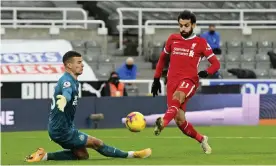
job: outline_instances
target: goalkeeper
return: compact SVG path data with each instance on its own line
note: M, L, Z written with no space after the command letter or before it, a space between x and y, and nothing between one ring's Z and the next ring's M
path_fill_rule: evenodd
M43 148L39 148L36 152L26 157L26 162L37 162L47 160L84 160L89 158L89 154L87 151L87 147L95 150L99 153L107 157L126 158L145 158L151 156L151 149L146 149L139 151L131 151L125 152L113 147L106 145L103 141L91 136L81 132L75 128L73 123L77 104L78 100L78 96L79 82L77 81L77 77L82 74L83 70L82 56L78 53L73 51L68 51L63 57L63 62L65 67L65 71L64 75L60 78L55 89L55 90L51 105L51 109L49 117L48 128L48 132L50 137L53 141L61 146L65 150L56 152L46 153Z

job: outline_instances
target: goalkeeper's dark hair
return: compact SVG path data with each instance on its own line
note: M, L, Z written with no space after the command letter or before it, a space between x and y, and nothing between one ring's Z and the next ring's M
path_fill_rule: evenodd
M75 51L69 51L65 53L63 57L63 62L64 64L68 62L70 59L71 61L71 58L75 57L79 57L83 56L79 53Z
M184 11L180 13L178 17L178 22L180 19L187 20L191 20L192 25L193 24L196 23L196 18L195 14L188 10L184 10Z

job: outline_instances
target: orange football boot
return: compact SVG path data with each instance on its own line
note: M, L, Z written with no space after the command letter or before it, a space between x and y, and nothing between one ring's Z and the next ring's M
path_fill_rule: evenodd
M46 154L45 150L42 148L38 148L37 151L26 157L25 160L27 162L37 162L42 161L43 158Z
M151 156L152 152L153 151L149 148L146 149L138 151L136 151L133 153L133 157L136 158L149 158L147 157Z

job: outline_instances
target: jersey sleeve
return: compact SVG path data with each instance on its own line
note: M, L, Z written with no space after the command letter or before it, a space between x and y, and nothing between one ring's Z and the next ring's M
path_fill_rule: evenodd
M162 52L161 52L158 62L156 66L155 75L154 73L154 78L160 78L165 64L165 59L166 55L170 54L171 51L172 37L173 39L172 35L170 35L166 42L165 47L164 47Z
M203 45L202 52L203 55L211 64L206 70L208 74L212 74L212 75L217 72L220 68L220 63L219 61L213 52L212 49L205 39L202 39L202 47Z
M61 85L60 85L62 89L62 94L66 99L67 103L68 102L71 100L72 92L73 91L72 88L72 84L71 82L67 80L63 80L62 82L61 80Z
M172 36L174 35L170 35L166 42L164 49L163 48L164 53L169 54L171 53L171 46L173 42L172 38L174 38Z
M203 37L202 39L202 52L203 56L207 59L209 59L215 55L212 50L212 49L205 39Z

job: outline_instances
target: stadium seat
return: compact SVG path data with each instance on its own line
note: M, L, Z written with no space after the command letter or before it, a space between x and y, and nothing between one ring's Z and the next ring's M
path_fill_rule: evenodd
M219 71L221 72L219 73L221 73L223 78L230 79L236 79L238 78L234 75L228 72L227 69L223 69Z
M236 68L240 68L240 62L226 62L226 64L225 68L228 69Z
M206 70L207 66L208 68L209 62L206 60L202 60L199 65L198 68L198 70Z
M241 55L241 61L244 62L251 62L255 61L255 59L256 53L250 52L252 53L247 52L247 53Z
M89 48L100 47L99 43L96 42L98 41L87 41L86 43L86 47Z
M274 78L275 80L276 76L276 69L269 69L269 76L270 78Z
M269 72L268 74L268 70L264 69L256 69L254 72L256 73L258 79L259 78L261 79L268 78Z
M2 11L1 14L1 20L3 20L12 19L13 15L12 16L12 12L8 12Z
M261 62L266 62L270 61L269 56L266 54L268 53L264 54L256 54L256 61Z
M261 55L267 55L267 52L272 50L273 47L272 42L266 41L261 41L263 42L259 42L258 45L258 54Z
M94 58L95 60L95 57L100 57L101 55L101 53L100 48L88 48L86 53L88 57L89 56L90 56Z
M252 41L248 41L243 43L243 48L242 53L243 51L242 57L242 61L250 61L248 62L254 61L256 53L257 53L257 43Z
M86 42L84 41L79 40L77 41L71 41L72 47L73 45L74 50L82 54L82 55L86 54L86 45L85 47Z
M55 7L55 4L53 2L49 1L2 1L1 4L2 7Z
M258 69L270 69L271 67L270 66L270 62L257 62L256 67Z
M204 2L200 2L202 3L208 8L212 8L217 9L218 8L218 4L216 2L208 1L207 2L203 1Z
M86 42L87 54L90 54L92 56L99 56L103 53L102 52L100 45L95 41L88 41Z
M98 76L96 77L103 78L107 78L109 77L111 72L114 71L114 67L111 65L105 64L107 65L100 65L98 69L96 70L94 70L96 75Z
M220 48L222 52L221 54L224 55L226 55L227 51L227 43L225 42L220 42Z
M62 19L62 13L60 12L50 11L46 12L28 11L20 11L17 16L17 19L47 19L51 20L56 19ZM0 3L2 7L56 7L54 3L50 1L4 1ZM11 14L12 12L3 12L4 13L5 13L4 16L2 16L0 16L6 18L10 15L6 13L9 13ZM1 15L3 14L2 13L1 11Z
M225 63L224 62L220 62L221 66L220 64L220 69L225 69Z
M241 42L235 41L231 41L233 42L230 42L226 45L228 45L228 49L227 53L233 55L240 56L242 52L241 46Z
M160 53L162 52L163 48L161 47L154 47L150 50L152 50L152 55L151 53L150 59L154 61L159 59Z
M224 62L225 60L225 58L223 54L219 55L217 55L217 59L221 62Z
M229 54L227 54L226 57L226 62L239 62L241 58L241 56L233 53Z
M241 62L241 68L244 69L255 69L256 68L255 64L256 66L255 62Z

